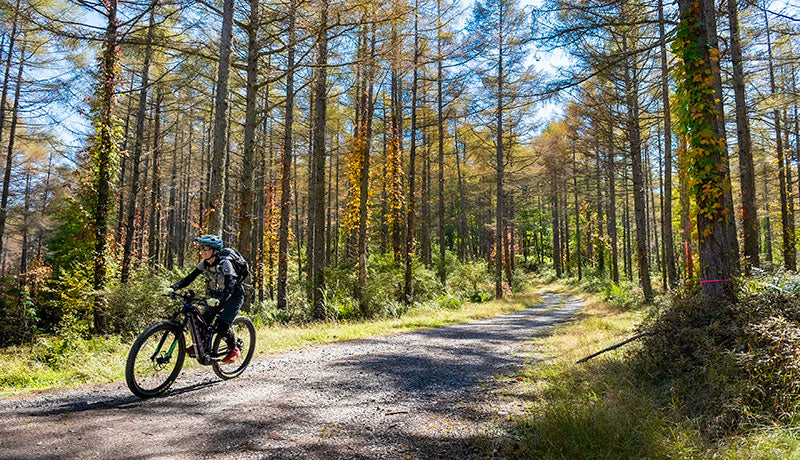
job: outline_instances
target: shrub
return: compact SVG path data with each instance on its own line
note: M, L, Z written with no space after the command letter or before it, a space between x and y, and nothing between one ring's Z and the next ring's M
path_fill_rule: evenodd
M643 293L639 287L627 281L623 281L618 284L608 281L603 290L603 298L605 301L621 310L632 310L642 305L644 301Z
M464 301L453 293L446 293L439 297L438 300L439 307L449 310L458 310Z
M460 294L474 302L482 302L493 298L494 281L484 262L480 261L471 261L460 264L449 280L448 284L452 292Z
M179 303L161 294L163 289L181 278L183 274L176 271L163 272L159 275L153 275L151 267L137 269L131 273L131 277L127 284L115 283L106 290L106 298L108 307L109 325L112 331L119 333L136 335L148 325L157 321L169 319L172 314L180 308ZM198 286L193 289L201 295L204 291L203 286Z
M760 276L745 280L739 292L738 302L721 304L693 294L695 288L691 286L682 290L658 317L643 329L649 333L634 363L646 379L668 388L691 416L695 417L700 428L713 437L724 435L759 420L768 419L791 421L800 413L800 303L800 280L795 276L780 274L774 276Z

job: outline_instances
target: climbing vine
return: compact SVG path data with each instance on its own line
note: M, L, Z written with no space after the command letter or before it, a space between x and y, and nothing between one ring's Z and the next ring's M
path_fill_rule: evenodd
M688 143L687 150L688 169L690 180L690 192L697 197L695 213L699 216L711 221L728 219L729 210L725 208L723 198L725 190L727 167L723 159L725 140L715 135L714 122L718 116L714 91L713 63L719 60L719 50L710 47L699 39L697 32L703 26L700 20L700 1L690 1L690 10L682 16L672 46L672 50L678 58L672 73L677 85L676 97L679 134L684 135ZM708 237L711 230L710 226L705 228L701 237Z

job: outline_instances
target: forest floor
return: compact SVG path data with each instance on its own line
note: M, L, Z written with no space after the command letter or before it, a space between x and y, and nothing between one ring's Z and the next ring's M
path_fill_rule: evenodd
M582 300L561 294L543 293L542 302L514 313L453 326L425 329L403 334L308 347L299 350L266 356L255 360L241 378L222 382L208 369L185 370L165 396L143 402L130 394L124 381L10 398L0 401L0 458L285 458L289 459L462 458L484 457L491 443L504 439L511 420L527 406L524 393L513 395L514 373L527 357L536 356L533 338L545 336L553 325L569 320L584 306ZM494 390L502 387L503 398Z

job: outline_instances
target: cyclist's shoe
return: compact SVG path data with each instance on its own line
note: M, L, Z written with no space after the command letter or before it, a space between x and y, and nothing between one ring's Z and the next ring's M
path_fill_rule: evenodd
M240 356L241 355L240 351L238 347L236 347L231 350L230 350L226 356L222 361L224 363L229 364L227 363L232 363L237 360Z
M191 345L186 348L186 353L189 357L194 358L195 358L196 353L195 352L195 345Z

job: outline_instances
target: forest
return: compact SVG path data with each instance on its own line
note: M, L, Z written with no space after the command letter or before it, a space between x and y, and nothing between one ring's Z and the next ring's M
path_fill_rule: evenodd
M116 3L89 5L66 2L3 4L2 143L6 153L0 223L6 344L21 340L33 328L51 330L69 315L95 333L121 331L108 304L108 292L196 264L192 239L201 233L220 234L228 246L238 248L253 268L253 300L280 310L302 307L311 318L323 319L346 302L354 315L371 316L393 303L410 303L447 286L458 267L483 261L494 285L467 294L502 297L515 284L515 272L552 269L557 276L597 276L636 281L647 301L687 280L699 279L709 292L731 291L729 279L757 267L796 269L794 198L800 172L798 145L796 10L758 2L711 11L718 28L708 32L711 75L690 67L676 4L641 2L521 5L517 2L490 1L467 5L440 2L393 2L388 9L367 3ZM712 78L718 115L702 113L703 83ZM712 126L697 125L702 115Z
M195 236L215 233L247 259L253 274L245 311L266 321L303 323L398 316L420 304L446 305L499 299L518 291L536 275L569 282L592 280L625 292L641 303L675 305L655 322L644 347L656 356L680 363L677 338L732 308L753 321L780 318L758 330L740 324L743 335L785 351L773 369L798 369L799 332L796 205L800 207L800 7L779 0L579 1L549 0L391 0L383 5L364 0L129 0L2 0L0 23L0 151L4 155L0 219L0 347L26 345L48 336L130 336L176 307L159 294L199 262ZM743 310L755 279L779 293L778 310ZM773 384L791 393L793 408L800 408L798 383Z

